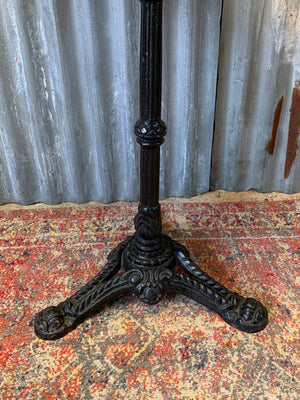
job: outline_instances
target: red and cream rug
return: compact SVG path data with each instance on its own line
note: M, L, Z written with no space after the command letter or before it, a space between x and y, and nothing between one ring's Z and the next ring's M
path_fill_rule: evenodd
M62 339L52 342L42 341L35 336L30 322L37 311L47 306L56 304L74 292L101 269L110 250L133 231L133 220L137 207L136 203L118 203L107 205L92 203L85 205L68 204L59 206L0 207L0 399L81 399L123 399L130 400L149 399L162 400L173 399L296 400L300 398L299 375L299 301L300 229L300 198L264 201L220 201L206 202L172 199L162 203L163 231L183 243L190 251L192 258L201 268L230 289L258 299L269 309L269 324L264 331L254 334L242 333L229 326L220 318L192 300L179 295L168 295L157 305L149 306L132 297L127 297L107 307Z

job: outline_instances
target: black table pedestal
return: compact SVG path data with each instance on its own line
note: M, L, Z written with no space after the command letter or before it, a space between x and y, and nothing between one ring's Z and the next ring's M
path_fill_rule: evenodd
M221 316L229 324L240 330L247 332L258 332L266 326L268 320L267 311L261 303L251 298L245 298L227 289L196 266L190 258L186 248L162 233L159 193L160 144L163 144L166 128L161 118L161 59L162 37L162 8L163 0L141 0L142 17L141 22L140 85L140 118L135 127L138 142L141 146L140 175L140 201L137 215L134 220L136 231L133 235L128 237L113 250L108 257L108 261L100 273L73 295L58 305L46 308L35 316L34 327L36 335L45 340L59 339L74 329L88 317L98 312L102 306L128 294L134 294L142 301L149 304L157 304L166 293L172 292L183 294L204 305ZM186 274L178 273L173 269L178 264ZM117 274L121 268L125 269L123 274Z

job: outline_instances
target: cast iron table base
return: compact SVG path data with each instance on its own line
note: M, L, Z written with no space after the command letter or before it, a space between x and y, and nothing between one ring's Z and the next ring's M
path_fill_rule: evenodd
M135 234L128 237L113 250L108 257L108 261L100 273L73 295L56 306L49 307L37 314L34 320L34 327L36 335L45 340L54 340L62 337L74 329L87 318L99 311L101 307L125 295L134 294L142 301L148 304L157 304L164 295L171 292L185 295L204 305L221 316L227 323L240 330L251 333L260 331L267 325L268 319L267 311L261 303L251 298L245 298L238 294L227 289L197 267L191 259L186 248L162 233L159 197L159 181L160 147L164 140L166 128L161 118L161 53L162 31L162 0L141 0L141 24L140 83L140 107L141 117L135 127L138 142L141 146L140 177L140 200L138 212L135 218ZM186 274L178 273L173 269L178 264ZM121 268L125 269L123 274L118 274Z

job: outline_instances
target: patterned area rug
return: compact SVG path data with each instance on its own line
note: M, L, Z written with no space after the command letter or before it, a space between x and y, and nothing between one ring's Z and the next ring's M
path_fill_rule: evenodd
M49 305L54 305L75 291L101 269L110 250L133 231L133 220L138 204L122 203L107 205L91 203L86 205L36 206L11 209L0 207L0 300L1 304L0 327L0 399L88 399L162 399L214 400L221 399L252 400L273 399L296 400L300 399L299 376L299 298L296 291L299 286L300 234L300 200L245 202L222 202L206 203L170 200L162 203L163 228L165 233L187 246L193 259L201 268L230 289L258 299L269 309L269 324L264 331L254 334L243 333L229 326L219 317L195 302L179 295L168 295L154 307L142 303L133 296L122 299L109 306L62 339L51 342L42 341L35 336L30 322L36 312Z

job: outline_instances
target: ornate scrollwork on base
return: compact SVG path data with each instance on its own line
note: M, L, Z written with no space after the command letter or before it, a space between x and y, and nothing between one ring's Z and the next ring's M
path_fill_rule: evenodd
M265 328L268 322L268 316L266 308L258 301L252 298L245 298L237 294L235 294L236 299L235 306L231 306L230 301L221 311L217 311L220 316L229 324L234 327L242 331L249 333L254 333L260 331Z
M135 286L134 292L138 297L142 301L148 304L155 304L159 302L167 290L167 285L173 274L173 271L165 268L152 268L154 269L138 270L133 270L133 274L131 280Z
M183 294L204 305L221 316L227 323L240 330L247 332L257 332L261 330L267 325L268 319L267 311L261 303L251 298L245 298L227 289L196 266L189 257L189 253L185 247L166 236L162 235L160 239L164 242L163 253L166 258L155 256L151 263L151 251L148 255L147 265L138 266L126 264L131 262L132 250L136 245L136 236L130 236L121 243L110 253L107 263L101 272L76 293L55 307L51 306L37 314L34 321L35 333L42 339L51 340L60 338L77 327L82 321L99 310L102 305L107 304L124 295L134 293L142 301L148 304L157 304L166 293L173 292ZM173 269L175 262L185 271L187 275L176 273ZM122 264L126 269L125 273L116 276ZM136 254L133 258L136 264Z

